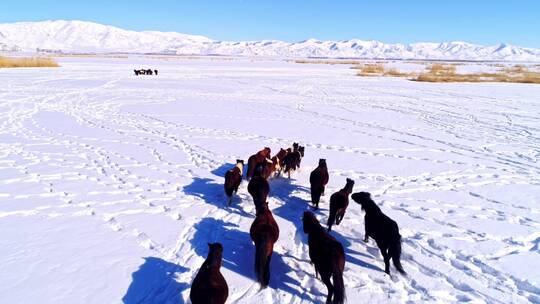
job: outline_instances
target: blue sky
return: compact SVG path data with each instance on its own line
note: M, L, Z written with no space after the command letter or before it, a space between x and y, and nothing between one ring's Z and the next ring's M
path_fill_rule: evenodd
M0 11L0 23L20 21L33 21L55 19L77 19L118 26L127 29L173 31L202 35L219 40L249 40L276 39L288 41L297 41L313 38L324 40L341 40L355 38L368 40L372 39L390 43L401 42L405 43L427 41L441 42L459 40L482 44L493 44L504 42L522 46L540 48L540 0L468 0L441 0L347 1L313 0L309 1L285 0L268 1L240 0L205 1L153 0L97 0L91 1L41 0L5 0Z

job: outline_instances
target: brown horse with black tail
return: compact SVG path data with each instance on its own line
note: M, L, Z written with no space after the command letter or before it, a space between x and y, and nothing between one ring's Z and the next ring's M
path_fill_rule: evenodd
M339 225L343 218L346 210L349 204L349 196L352 192L353 187L355 182L347 177L345 187L332 195L330 198L330 212L327 224L328 228L330 232L333 224Z
M342 304L345 300L345 290L343 278L343 274L345 262L345 255L343 247L341 243L327 233L316 218L312 212L306 211L303 215L303 232L308 234L309 255L312 263L315 267L315 273L321 275L321 279L328 289L327 304ZM333 285L330 279L332 277Z
M246 175L246 179L248 179L248 180L252 178L256 168L259 165L270 160L271 154L271 150L269 147L265 147L264 149L249 157L248 159L247 166L248 166Z
M263 164L258 165L254 171L254 175L251 179L248 184L248 191L251 195L253 199L256 209L259 208L265 204L270 190L269 184L266 178L262 175L266 167L266 163L261 163Z
M232 202L232 196L233 192L237 193L239 186L242 180L243 173L244 161L237 158L235 167L227 171L225 174L224 190L228 198L228 205L230 206Z
M319 164L317 168L311 172L310 176L311 194L311 200L314 208L317 209L319 208L319 203L321 195L324 195L325 187L329 180L329 176L326 161L325 159L319 159Z
M279 228L271 212L268 208L268 204L266 201L261 207L257 208L257 214L255 219L250 228L250 236L256 247L255 260L254 266L257 279L261 286L262 289L268 286L270 277L270 264L274 245L277 241L279 237Z
M222 265L222 258L223 246L219 243L208 243L209 251L207 258L204 263L203 263L192 284L190 292L190 299L193 304L205 304L209 303L216 304L221 304L225 303L228 296L228 285L224 278L220 272L220 269Z

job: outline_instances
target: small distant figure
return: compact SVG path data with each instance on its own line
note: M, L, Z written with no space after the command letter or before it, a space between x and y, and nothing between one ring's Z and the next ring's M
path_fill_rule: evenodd
M319 209L319 203L321 195L324 195L325 190L325 186L326 186L329 180L329 176L326 161L325 159L319 159L319 164L317 168L311 172L310 176L311 194L311 199L314 209Z
M224 304L228 296L228 286L226 280L220 272L220 269L222 265L222 257L223 247L221 243L208 243L209 251L207 258L202 265L194 280L193 281L190 292L190 299L193 304L204 304L209 303Z
M224 186L225 192L228 198L228 205L231 206L232 202L232 196L233 192L237 193L239 186L242 180L243 173L244 161L237 158L235 167L229 170L225 174L225 181Z
M135 75L138 76L139 76L140 72L139 70L134 70Z
M339 225L343 218L346 210L349 204L349 196L352 192L354 184L354 180L347 178L345 187L332 195L330 198L330 212L327 224L328 228L328 232L330 232L333 224Z
M153 75L153 71L150 69L149 68L146 72L147 75Z
M154 72L157 77L158 74L158 70L156 69L155 68Z
M361 205L361 209L366 212L364 220L365 226L365 235L364 242L368 242L369 237L373 238L379 248L384 259L386 273L390 274L389 262L391 258L395 267L400 273L404 275L406 274L400 262L401 250L401 237L397 223L393 220L384 214L371 198L370 192L360 192L352 194L352 199L357 203Z

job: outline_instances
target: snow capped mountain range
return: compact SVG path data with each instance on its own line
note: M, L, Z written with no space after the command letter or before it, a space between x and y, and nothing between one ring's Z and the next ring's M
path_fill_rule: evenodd
M366 41L354 39L341 41L321 41L313 39L292 43L277 40L245 41L238 42L213 40L207 37L171 32L143 31L142 32L132 31L90 22L56 20L58 21L23 22L0 24L0 51L40 51L74 53L146 53L214 55L264 56L275 57L308 57L351 58L410 59L480 60L533 61L540 61L540 49L525 48L504 44L484 46L461 42L394 44L387 44L376 41Z

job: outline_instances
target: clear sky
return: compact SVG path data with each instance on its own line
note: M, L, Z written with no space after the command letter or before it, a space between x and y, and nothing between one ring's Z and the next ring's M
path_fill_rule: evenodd
M540 48L540 0L385 0L351 0L347 1L333 0L277 0L273 1L233 0L211 1L147 0L2 0L0 12L0 23L22 21L34 21L58 19L91 21L134 30L149 30L172 31L202 35L218 40L251 40L274 39L289 41L297 41L313 38L324 40L342 40L354 38L368 40L372 39L390 43L400 42L404 43L428 41L438 42L458 40L481 44L493 44L504 42L521 46Z

